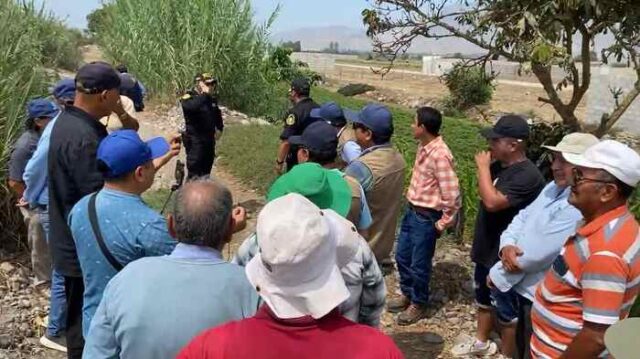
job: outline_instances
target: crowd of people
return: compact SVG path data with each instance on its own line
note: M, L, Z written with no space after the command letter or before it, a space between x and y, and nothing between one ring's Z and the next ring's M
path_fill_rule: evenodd
M293 105L286 116L274 167L280 175L267 192L267 204L258 214L256 230L243 241L233 258L224 259L221 251L246 224L246 210L233 205L233 193L211 176L215 144L222 134L223 122L215 97L216 80L208 73L195 76L195 87L181 97L187 129L180 135L143 141L137 132L140 126L135 113L143 109L144 87L123 67L95 61L80 68L75 79L61 79L52 90L53 100L42 98L29 101L26 130L13 147L8 176L27 226L36 286L51 285L48 327L40 343L50 348L67 352L68 358L403 358L394 341L379 330L383 310L395 313L397 325L412 325L429 315L432 264L437 241L455 223L462 201L454 156L440 132L444 120L437 108L419 107L411 126L418 147L407 192L403 189L406 162L392 143L394 128L392 112L381 104L369 104L356 113L331 102L319 105L312 100L310 83L302 78L292 82L289 95ZM625 319L640 290L640 229L627 204L640 179L640 155L625 144L575 132L546 147L551 157L553 178L549 184L525 154L530 127L520 115L506 115L482 133L490 148L475 155L480 200L471 253L474 269L477 332L473 339L450 348L454 356L502 356L517 358L596 358L611 353L624 353L624 339L617 335L608 349L608 327L628 326ZM179 154L183 143L188 149L189 180L179 188L166 218L148 206L140 196L152 186L156 172ZM390 295L383 276L396 263L401 295ZM500 346L490 339L493 330L501 335Z

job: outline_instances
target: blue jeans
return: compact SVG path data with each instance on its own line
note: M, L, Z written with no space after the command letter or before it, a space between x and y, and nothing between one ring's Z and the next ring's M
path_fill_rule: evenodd
M66 329L66 299L64 283L64 277L53 268L51 278L50 309L48 321L47 335L52 336L60 336ZM49 232L50 224L48 210L37 210L40 216L40 220L48 243L49 237Z
M413 304L424 305L428 304L429 298L429 285L432 268L432 259L434 255L436 245L437 235L435 224L441 215L436 212L429 216L416 212L412 206L408 205L401 223L401 228L396 249L396 253L395 257L400 277L400 287L403 295L410 299Z

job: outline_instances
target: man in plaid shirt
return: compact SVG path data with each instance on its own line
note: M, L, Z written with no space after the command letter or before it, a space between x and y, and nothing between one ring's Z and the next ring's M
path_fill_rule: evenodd
M402 297L390 301L389 311L394 312L404 311L398 316L398 325L408 325L416 322L424 317L429 298L429 284L432 266L432 260L436 245L436 240L444 230L452 225L456 214L460 207L460 197L458 177L455 173L453 155L439 133L442 122L442 117L439 111L430 107L423 107L418 110L413 124L414 138L420 141L417 152L410 185L406 197L408 202L402 222L396 250L396 260L399 273Z

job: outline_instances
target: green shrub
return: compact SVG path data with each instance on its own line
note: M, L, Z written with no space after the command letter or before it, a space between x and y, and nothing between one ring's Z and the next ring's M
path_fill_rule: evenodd
M267 70L272 72L272 76L278 81L284 81L288 82L301 77L309 79L312 84L314 84L322 80L321 75L311 70L307 64L301 61L292 61L291 59L292 49L284 47L275 47L271 52L269 57Z
M4 25L0 35L0 53L4 54L0 66L0 144L0 214L0 245L16 244L20 236L21 218L15 206L16 200L10 193L7 187L7 164L13 143L23 130L25 117L25 105L28 100L39 95L45 95L49 81L44 66L57 65L57 58L65 58L56 53L60 47L49 47L57 41L53 36L64 36L64 33L48 32L44 29L59 29L60 23L42 10L37 10L32 3L19 4L12 0L0 0L0 23Z
M463 63L456 63L452 69L441 77L442 80L450 91L450 96L445 102L448 106L460 110L465 110L473 106L486 104L491 100L494 89L492 83L493 77L487 76L484 67L478 65L470 67Z
M268 70L268 29L274 17L262 27L253 23L253 12L250 0L115 0L108 5L93 26L100 44L114 63L126 63L132 73L139 77L153 95L166 99L175 99L176 91L181 92L192 86L194 75L199 72L212 72L220 81L220 102L226 106L254 115L278 117L283 97Z

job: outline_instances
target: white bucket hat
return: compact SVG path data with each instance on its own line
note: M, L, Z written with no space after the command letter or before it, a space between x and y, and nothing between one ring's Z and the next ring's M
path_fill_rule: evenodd
M555 152L559 152L563 154L574 154L578 155L582 154L590 147L598 143L599 139L592 134L582 133L577 133L572 133L565 136L562 139L556 146L542 146L542 147Z
M247 265L245 271L249 281L278 318L285 319L296 318L309 315L316 319L325 316L349 297L349 292L338 267L337 258L337 238L339 233L346 234L336 224L338 215L329 210L321 210L310 201L301 195L292 193L269 202L258 215L257 232L258 243L261 250Z
M619 142L611 140L605 140L588 148L582 155L572 154L562 154L569 163L577 166L605 170L619 180L632 187L636 187L640 179L640 156L636 151L625 145Z

